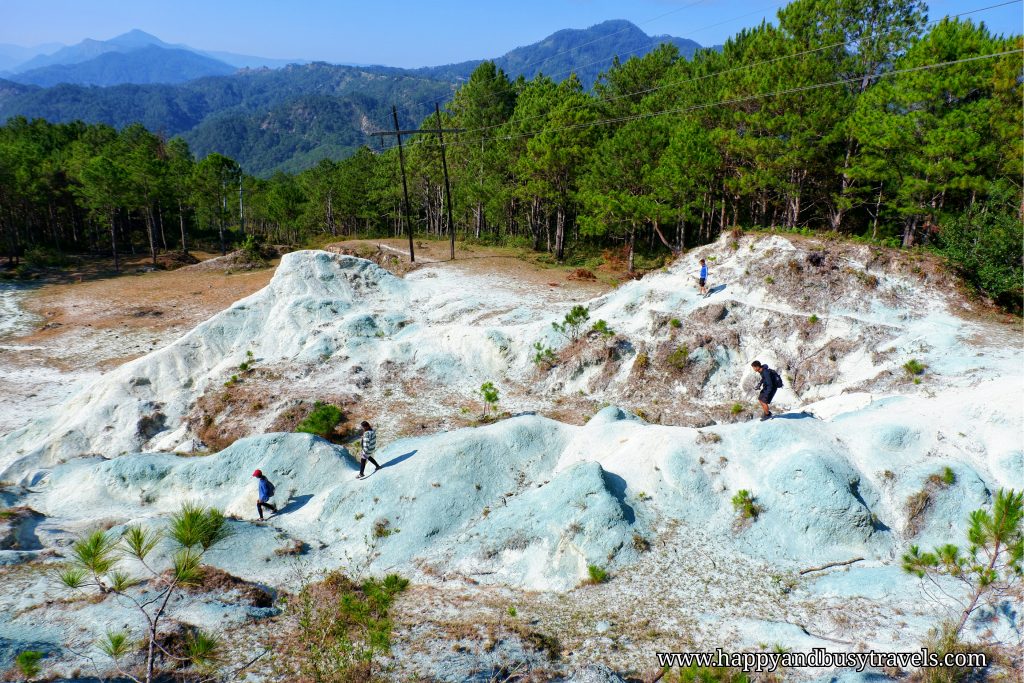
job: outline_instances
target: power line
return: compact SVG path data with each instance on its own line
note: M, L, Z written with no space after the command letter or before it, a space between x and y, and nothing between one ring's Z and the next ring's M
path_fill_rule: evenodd
M603 98L600 102L609 102L624 98L647 94L663 89L700 81L719 76L743 71L785 60L849 45L864 39L853 39L749 64L695 77L675 81L611 97ZM1008 0L1008 1L959 13L954 15L948 14L938 19L928 22L924 26L929 27L947 20L961 17L1021 2L1024 0ZM498 136L494 138L479 137L466 142L455 141L447 144L451 146L474 144L489 139L512 139ZM503 127L507 122L463 130L463 134ZM518 121L526 121L546 117L549 113L544 113L516 119ZM413 140L408 143L410 147L426 144L431 144L429 140ZM864 77L858 77L831 83L834 84L854 82ZM592 102L574 107L570 107L567 111L571 111L592 105ZM879 35L886 36L897 32L902 29L894 29ZM866 78L874 80L887 74L877 74ZM518 135L535 135L542 130ZM392 145L380 151L385 152L396 147ZM607 119L608 123L618 119ZM561 129L547 129L556 131Z
M508 140L536 135L543 132L556 132L609 124L626 122L665 115L685 113L719 106L737 104L774 96L793 94L861 81L863 76L850 78L780 90L724 100L715 102L605 119L549 129L544 129L515 134L477 138L466 142L446 143L450 146L466 145L495 140ZM1024 53L1024 49L1016 49L1006 51L905 68L868 76L870 81L896 75L921 71L967 63L1014 54Z
M667 88L696 82L727 74L739 72L793 58L850 45L863 39L852 39L845 41L753 63L727 69L713 73L675 81L611 97L604 98L599 102L610 102L629 97L644 95ZM1010 0L1005 2L959 13L955 15L946 15L939 19L926 23L925 28L943 21L1022 2L1023 0ZM496 128L506 125L507 121L502 123L468 129L462 132L469 133ZM548 113L544 113L517 119L517 121L526 121L546 117ZM588 103L575 107L571 107L565 111L571 111L592 105ZM901 29L894 29L879 35L886 36L897 32ZM411 141L410 145L423 144L418 141Z

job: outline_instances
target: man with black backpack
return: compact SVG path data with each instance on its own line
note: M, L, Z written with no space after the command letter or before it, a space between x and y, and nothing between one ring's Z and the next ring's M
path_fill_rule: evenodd
M769 406L777 390L783 386L782 378L775 370L771 369L766 365L761 364L759 360L754 360L751 365L755 372L759 374L760 379L756 388L759 390L758 401L762 409L763 414L760 420L764 421L774 417L771 412Z

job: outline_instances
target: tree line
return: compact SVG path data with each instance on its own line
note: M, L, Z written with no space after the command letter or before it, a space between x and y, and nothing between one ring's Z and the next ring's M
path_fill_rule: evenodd
M796 0L778 11L777 21L741 31L718 50L702 50L686 60L669 44L640 57L614 62L589 92L574 75L558 83L547 75L512 80L491 62L481 63L439 115L424 119L422 129L456 129L445 138L454 226L448 224L440 145L433 134L414 135L404 141L413 228L417 233L528 246L562 262L618 244L631 269L638 249L673 251L710 241L735 226L840 234L902 247L928 246L943 251L976 287L1014 309L1020 307L1022 267L1022 38L997 36L970 16L928 22L924 3L917 0ZM166 140L136 125L122 128L11 119L0 131L0 228L8 255L34 245L73 250L128 249L187 249L191 233L222 247L247 232L266 240L300 243L321 234L343 237L401 235L406 232L397 149L363 148L346 160L325 160L307 171L260 180L247 175L232 160L214 153L196 162L181 139Z

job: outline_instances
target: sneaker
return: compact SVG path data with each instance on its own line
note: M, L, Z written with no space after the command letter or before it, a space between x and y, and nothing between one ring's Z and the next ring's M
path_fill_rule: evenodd
M771 419L773 416L773 414L769 412L768 414L764 415L760 418L760 421L765 421Z
M361 474L360 474L356 476L356 479L359 480L365 479L367 475Z

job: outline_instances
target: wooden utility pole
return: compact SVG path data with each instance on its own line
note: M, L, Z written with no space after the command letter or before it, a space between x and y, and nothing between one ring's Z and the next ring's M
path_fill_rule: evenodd
M445 145L443 137L443 128L440 115L438 103L435 102L435 110L438 129L437 130L440 142L442 166L445 184L445 193L447 214L450 237L450 256L451 260L455 260L455 227L453 221L452 212L451 193L446 158Z
M439 107L435 102L435 109L438 115L438 129L399 130L397 108L393 105L392 110L394 127L394 131L375 131L368 134L372 136L395 136L397 140L402 181L406 220L408 225L410 261L415 263L412 223L411 219L404 162L404 154L401 135L437 133L441 139L442 164L444 173L447 203L447 209L451 238L451 258L454 259L454 226L452 220L450 190L443 138L439 112ZM462 129L448 129L447 132L460 132Z
M397 108L393 106L392 111L396 138L399 151L400 167L402 180L404 203L404 211L406 220L409 244L410 263L415 263L413 226L411 218L411 214L404 163L404 155L397 114Z

